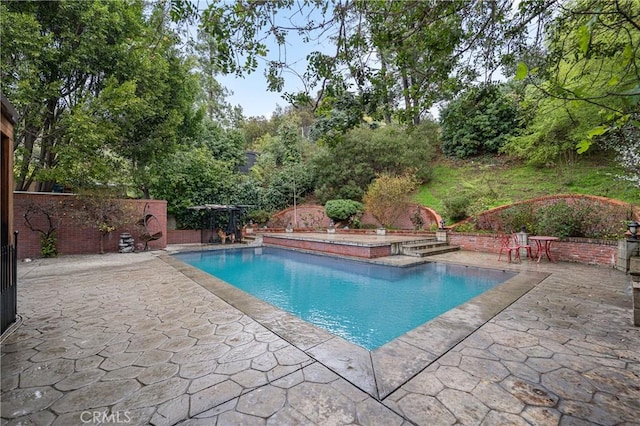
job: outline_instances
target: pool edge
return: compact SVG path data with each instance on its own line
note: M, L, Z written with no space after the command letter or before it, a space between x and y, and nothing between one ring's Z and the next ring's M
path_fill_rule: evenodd
M483 325L527 293L551 274L543 272L514 271L517 275L497 286L421 325L371 352L359 346L349 342L253 296L195 267L185 263L168 253L162 253L158 257L198 284L256 321L271 331L365 392L379 400L383 400L413 377L418 374ZM438 261L444 263L461 264L454 262ZM497 268L481 267L495 270Z

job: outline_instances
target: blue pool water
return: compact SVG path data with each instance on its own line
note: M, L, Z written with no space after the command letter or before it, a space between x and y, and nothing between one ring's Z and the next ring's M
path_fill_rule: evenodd
M268 247L262 248L236 249L176 254L177 258L219 278L248 293L369 350L373 350L514 276L515 273L454 265L429 263L406 268L391 267Z

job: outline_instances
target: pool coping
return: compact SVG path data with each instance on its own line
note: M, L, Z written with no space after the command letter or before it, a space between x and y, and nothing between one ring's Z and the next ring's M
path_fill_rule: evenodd
M518 274L501 284L425 323L373 351L369 351L259 299L193 266L187 264L167 253L158 257L201 286L236 308L374 398L383 400L495 316L520 298L548 277L549 273L512 270ZM373 263L400 266L408 266L409 259L404 262L387 262L378 257ZM202 251L207 248L200 250L186 249L171 252ZM438 263L461 264L454 262L446 262L439 259ZM357 258L356 261L367 262L368 259ZM249 249L261 246L240 246Z

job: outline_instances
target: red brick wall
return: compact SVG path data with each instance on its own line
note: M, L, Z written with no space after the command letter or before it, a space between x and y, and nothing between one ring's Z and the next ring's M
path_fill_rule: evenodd
M617 241L580 238L569 238L552 243L551 250L552 255L556 260L606 266L614 266L618 252ZM449 241L451 245L459 246L464 250L499 254L500 244L495 234L449 232ZM328 244L294 241L287 246L311 250L317 250L329 252L335 254L359 257L378 257L391 255L388 246L383 248L373 247L368 251L362 247L354 246L344 246L352 248L345 248ZM424 232L417 233L405 231L387 231L387 234L432 237L434 233ZM376 231L368 230L341 230L335 230L339 234L372 234ZM267 232L284 232L284 230L271 228L266 230L258 228L257 233L261 234ZM271 243L275 239L265 236L265 242ZM303 229L296 229L294 233L305 233ZM279 238L274 244L284 245Z
M363 246L325 243L316 241L309 241L290 239L292 240L264 236L263 243L285 247L328 253L338 255L365 258L371 258L387 256L391 255L391 246L386 246L371 247Z
M311 229L325 229L329 226L330 220L326 215L324 207L320 205L302 205L297 207L294 212L293 206L274 214L269 224L272 227L286 227L289 223L296 224L294 219L297 215L297 222L296 229L310 228ZM413 229L413 225L411 222L411 216L416 212L417 204L409 204L407 210L392 226L397 229ZM438 225L442 218L433 210L424 206L420 206L420 211L423 222L423 229L430 229L430 225ZM364 212L361 223L365 224L378 226L380 224L368 212Z
M40 233L29 229L25 222L24 215L27 205L32 202L43 204L52 202L56 203L73 200L76 195L70 194L14 192L14 229L19 230L18 245L18 259L41 257L40 250ZM139 238L143 230L134 222L142 218L147 205L147 212L152 214L158 219L157 226L162 233L162 237L158 240L149 242L149 249L163 249L167 246L166 213L166 200L125 200L132 206L134 217L131 225L110 233L104 240L104 252L118 252L119 237L122 232L130 232L135 239L137 251L145 245ZM81 226L64 211L57 232L57 247L59 255L74 254L91 254L100 252L100 234L97 229ZM33 215L31 221L35 226L45 229L48 225L43 215Z
M180 244L201 243L201 230L168 230L167 233L167 244Z
M597 240L581 238L568 238L564 240L552 243L551 248L552 255L556 260L598 265L605 266L615 266L618 249L617 245L617 241L603 240ZM495 234L458 233L452 232L449 235L450 244L459 246L464 250L499 254L500 244Z
M290 223L294 225L296 229L302 229L306 228L311 229L326 229L330 223L330 218L327 217L323 206L317 205L303 205L295 207L297 208L290 207L274 214L269 222L269 227L284 228ZM297 222L295 219L297 216Z
M552 255L556 260L606 266L614 266L616 261L618 247L616 241L579 238L568 238L568 239L552 243L551 250ZM264 236L264 243L308 250L328 252L333 254L365 258L372 258L390 255L390 247L368 247L328 244L320 242L293 240L286 240ZM450 244L459 246L464 250L499 254L500 244L494 234L455 233L450 231L449 236ZM352 230L351 233L364 233L364 230Z

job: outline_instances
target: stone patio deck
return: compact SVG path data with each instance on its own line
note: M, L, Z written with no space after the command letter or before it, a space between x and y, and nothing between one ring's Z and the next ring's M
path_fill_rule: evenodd
M502 310L459 337L461 342L438 353L422 367L380 394L369 392L347 373L349 362L320 355L322 345L304 335L293 336L274 331L282 316L257 302L250 317L242 310L248 302L207 276L176 263L160 252L44 259L19 265L19 312L24 323L2 341L1 410L2 424L96 424L100 420L115 424L247 424L363 425L456 424L640 424L640 329L631 325L630 277L614 269L565 263L498 263L493 255L457 252L434 256L433 260L521 271L521 276L539 276L542 281ZM418 341L406 341L396 349L398 356L421 349ZM407 367L398 362L399 374ZM291 330L284 321L280 330Z

